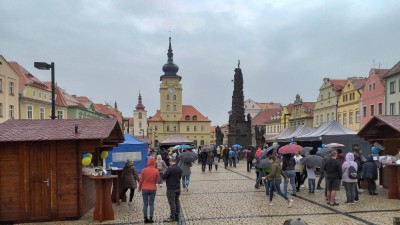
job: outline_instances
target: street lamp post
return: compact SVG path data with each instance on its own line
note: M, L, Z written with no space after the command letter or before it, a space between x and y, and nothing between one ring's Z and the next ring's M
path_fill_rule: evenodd
M34 62L34 67L41 70L50 70L51 68L51 86L52 84L51 93L51 102L52 106L51 119L55 119L56 118L55 113L55 74L54 69L55 71L54 62L50 62L52 63L50 64L43 62Z

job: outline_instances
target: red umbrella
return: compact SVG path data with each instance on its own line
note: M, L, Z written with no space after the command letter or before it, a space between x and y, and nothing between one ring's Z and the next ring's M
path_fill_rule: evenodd
M302 146L295 144L287 144L289 145L285 145L280 148L278 149L280 150L278 150L280 154L289 154L298 152L302 150L303 148Z

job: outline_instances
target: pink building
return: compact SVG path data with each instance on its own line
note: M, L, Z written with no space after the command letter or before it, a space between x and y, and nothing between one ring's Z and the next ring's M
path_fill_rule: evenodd
M361 116L361 121L360 128L362 128L373 116L378 115L385 115L385 109L384 98L385 88L381 80L382 76L388 72L388 69L376 69L372 68L369 73L369 76L365 84L363 92L361 96L361 110L360 108Z

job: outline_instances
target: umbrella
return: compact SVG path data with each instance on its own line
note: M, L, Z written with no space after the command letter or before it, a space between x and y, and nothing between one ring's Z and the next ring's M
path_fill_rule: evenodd
M303 147L299 145L295 144L288 144L283 146L279 149L279 153L282 154L289 154L299 152L303 149Z
M198 158L197 154L195 154L195 153L191 151L186 151L188 152L184 152L179 155L179 160L183 162L188 163L196 161Z
M261 159L258 164L258 168L261 168L262 169L271 167L271 165L268 159Z
M321 156L325 156L329 154L329 150L330 151L333 149L330 147L326 147L316 153L317 155Z
M177 145L173 147L173 151L174 150L178 149L180 145Z
M304 157L299 161L304 165L310 167L321 167L323 162L323 158L321 156L315 155L308 155Z
M313 149L313 147L304 147L300 152L301 155L304 155Z
M325 147L333 147L331 148L338 147L345 147L345 145L338 143L328 143L330 144L326 144Z
M213 150L213 148L211 147L203 147L202 150L202 152L209 152Z
M265 149L264 149L260 157L262 159L268 157L266 156L272 152L270 151L272 151L278 148L280 146L278 145L274 145L269 147Z
M191 148L191 146L184 144L180 145L177 147L180 149L187 149Z
M233 146L232 144L232 148L242 148L242 146L238 144L234 144Z

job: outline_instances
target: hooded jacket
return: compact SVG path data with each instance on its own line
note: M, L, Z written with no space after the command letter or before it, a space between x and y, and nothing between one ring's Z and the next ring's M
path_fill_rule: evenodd
M140 178L138 190L157 190L156 184L159 183L160 179L160 177L159 172L157 168L155 168L155 161L156 161L154 157L150 157L147 162L147 167L142 170Z
M368 179L372 179L376 180L378 177L377 166L375 162L374 161L372 156L370 156L367 161L365 164L364 162L362 174L363 178Z
M357 163L354 160L354 154L350 152L346 154L345 160L346 160L342 165L342 181L345 182L351 183L352 182L357 182L357 179L353 179L349 178L348 173L349 167L352 166L354 167L357 172L358 167Z
M128 163L126 163L124 168L122 170L122 189L129 188L137 188L137 183L135 182L139 181L139 177L137 173L136 169L132 164Z

